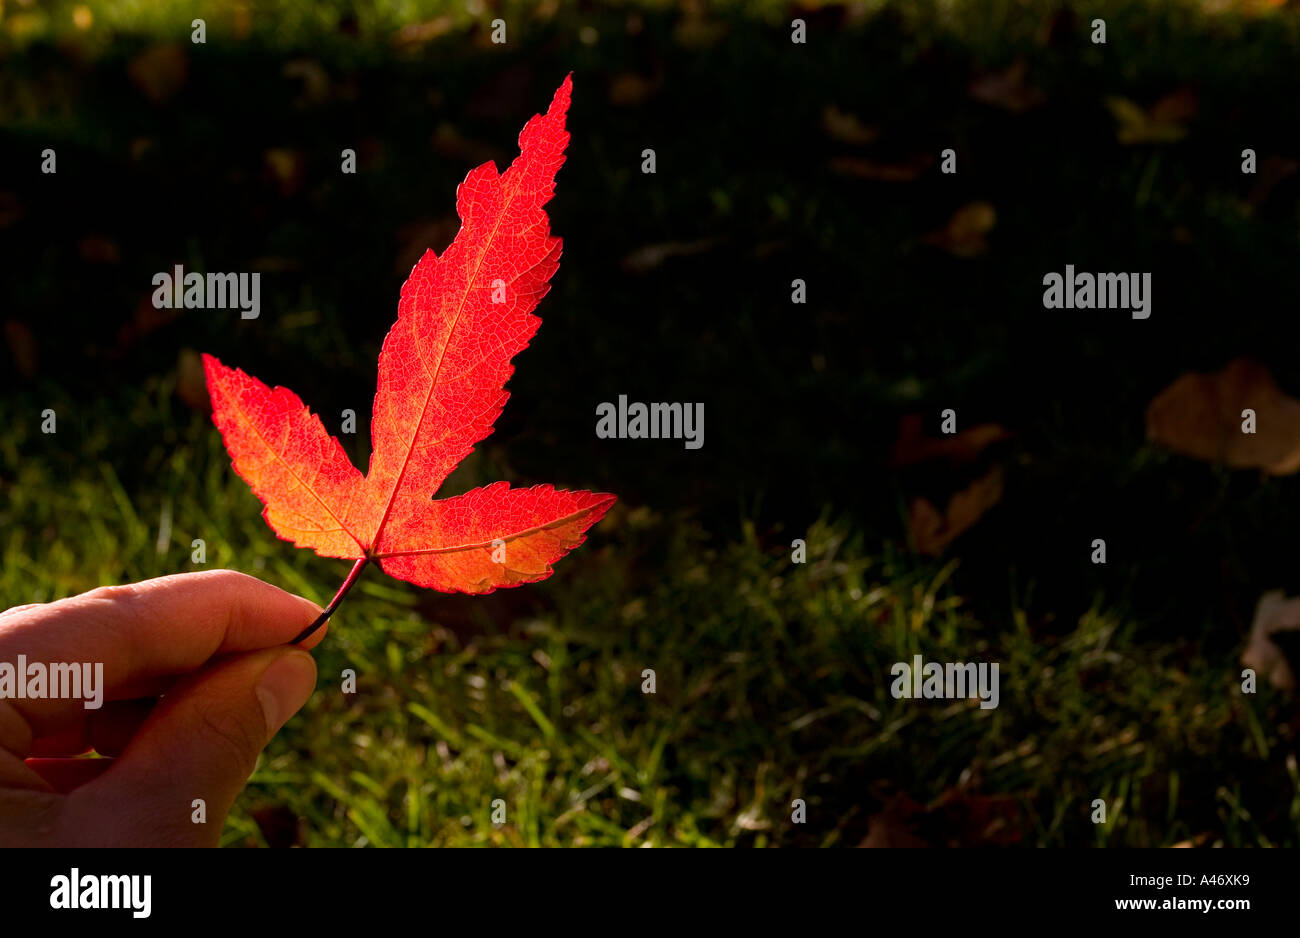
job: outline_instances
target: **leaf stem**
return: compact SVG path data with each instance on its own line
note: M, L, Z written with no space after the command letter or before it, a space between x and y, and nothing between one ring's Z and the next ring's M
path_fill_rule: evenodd
M370 557L361 557L356 563L328 606L311 625L289 642L289 644L297 644L307 639L326 623L358 580L362 571L369 562Z

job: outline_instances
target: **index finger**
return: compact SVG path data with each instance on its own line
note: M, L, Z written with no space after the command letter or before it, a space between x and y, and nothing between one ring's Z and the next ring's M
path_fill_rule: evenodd
M244 574L226 569L166 576L133 584L104 587L70 598L17 610L0 617L0 667L11 664L15 680L21 654L27 666L40 662L52 676L51 664L74 665L92 676L102 664L102 686L95 689L104 701L151 678L192 672L214 656L261 649L289 642L322 612L317 604ZM86 698L56 699L12 696L12 690L4 695L39 737L86 718ZM319 633L303 644L309 648L319 640Z

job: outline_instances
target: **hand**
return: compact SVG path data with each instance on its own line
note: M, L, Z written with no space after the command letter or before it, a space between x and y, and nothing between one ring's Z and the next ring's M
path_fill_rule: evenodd
M257 756L277 730L306 702L316 683L316 663L302 647L313 647L325 635L322 628L300 646L283 645L321 614L318 605L244 574L222 570L167 576L134 584L106 587L53 603L19 606L0 614L0 691L7 699L0 699L0 846L216 846L228 811L254 769ZM6 665L17 671L20 654L31 665L74 664L102 664L102 687L83 687L80 699L18 699L4 683ZM107 759L51 759L84 753L93 748ZM207 823L194 823L195 799L204 801ZM89 690L101 695L102 708L86 708Z

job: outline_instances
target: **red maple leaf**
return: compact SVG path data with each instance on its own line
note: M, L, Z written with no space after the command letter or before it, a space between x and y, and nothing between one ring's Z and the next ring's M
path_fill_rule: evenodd
M492 429L510 394L503 387L513 372L511 358L526 346L541 322L532 312L547 291L561 254L561 239L550 236L544 205L550 200L569 136L564 127L572 81L566 77L545 115L534 115L519 136L520 154L503 175L490 160L470 172L457 190L457 209L463 226L441 258L426 250L401 289L398 318L381 348L372 423L373 450L368 473L363 477L316 415L287 387L274 388L205 354L203 359L216 422L236 469L265 505L264 518L279 537L328 557L357 559L351 575L320 619L299 641L327 619L367 563L373 561L392 576L439 591L477 593L546 579L558 559L584 541L586 532L616 500L612 494L557 490L548 485L514 490L504 481L438 501L431 497L452 471Z

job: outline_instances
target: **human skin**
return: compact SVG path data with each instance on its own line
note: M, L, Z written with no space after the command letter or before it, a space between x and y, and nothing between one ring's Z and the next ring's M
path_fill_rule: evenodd
M84 699L0 699L0 846L217 846L224 818L255 767L257 756L280 727L307 701L316 684L316 665L307 650L323 640L323 628L298 646L285 645L322 612L316 604L242 573L219 570L168 576L133 584L104 587L56 602L15 607L0 614L0 661L16 666L20 653L28 662L103 663L104 692L101 709L86 709ZM205 802L206 822L194 823L195 799ZM110 759L69 758L92 750Z

